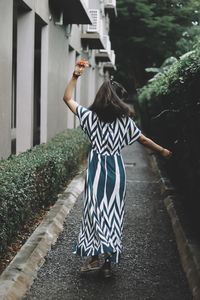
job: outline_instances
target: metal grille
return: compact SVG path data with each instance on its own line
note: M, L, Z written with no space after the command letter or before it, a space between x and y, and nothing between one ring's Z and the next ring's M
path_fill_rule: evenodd
M87 26L87 32L99 32L100 24L100 11L97 9L89 9L89 12L92 20L92 24Z

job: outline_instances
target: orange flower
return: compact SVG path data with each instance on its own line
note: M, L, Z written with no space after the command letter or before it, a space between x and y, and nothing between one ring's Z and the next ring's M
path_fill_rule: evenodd
M89 67L89 62L87 60L83 59L82 59L76 62L76 64L77 66L82 67Z

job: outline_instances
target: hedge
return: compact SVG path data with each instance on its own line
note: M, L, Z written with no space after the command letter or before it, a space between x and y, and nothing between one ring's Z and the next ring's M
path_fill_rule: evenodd
M22 153L17 156L13 155L8 159L0 162L0 252L3 252L16 234L25 223L27 219L41 208L47 207L49 204L53 204L57 198L57 194L62 188L66 181L72 177L77 171L81 162L88 152L89 143L87 138L80 128L70 130L58 135L46 144L39 145L26 152Z
M186 54L171 66L169 70L162 74L156 75L155 79L139 90L138 99L142 123L147 133L158 142L171 149L174 154L172 158L166 165L168 170L171 175L172 179L184 196L186 206L198 220L199 214L198 204L200 197L200 106L200 48Z

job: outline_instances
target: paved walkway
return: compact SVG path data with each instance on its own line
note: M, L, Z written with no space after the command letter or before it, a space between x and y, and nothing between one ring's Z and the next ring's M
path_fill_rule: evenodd
M72 254L72 249L79 231L82 207L82 201L80 197L67 218L64 229L57 242L47 256L44 264L38 273L38 276L31 288L24 299L29 300L78 300L82 299L93 300L108 300L113 299L132 300L144 300L148 299L157 300L190 300L192 299L185 275L182 270L174 236L168 215L164 206L160 191L159 177L152 170L148 153L139 143L135 143L134 145L126 148L123 152L124 161L126 166L127 174L127 186L126 209L124 224L124 237L123 241L124 249L120 265L113 268L114 277L106 280L102 278L98 272L84 275L80 275L79 270L84 260Z

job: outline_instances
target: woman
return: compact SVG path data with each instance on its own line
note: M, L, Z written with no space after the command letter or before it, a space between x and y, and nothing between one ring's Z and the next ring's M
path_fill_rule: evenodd
M64 100L73 113L77 115L80 121L80 125L89 138L91 143L91 149L88 160L88 167L86 177L84 199L84 208L81 226L75 253L84 256L90 257L82 267L80 272L85 272L100 269L99 257L100 253L105 255L105 261L101 269L105 277L111 277L111 261L119 262L122 246L121 242L123 225L125 191L126 185L124 164L120 152L123 147L131 144L136 141L149 148L160 153L164 157L170 157L172 153L168 150L155 143L150 139L144 136L137 127L132 119L133 114L129 107L123 101L127 91L118 83L114 81L106 80L100 88L93 103L88 110L77 103L71 98L78 78L89 64L85 61L81 61L76 64L74 73L65 90L64 96Z

